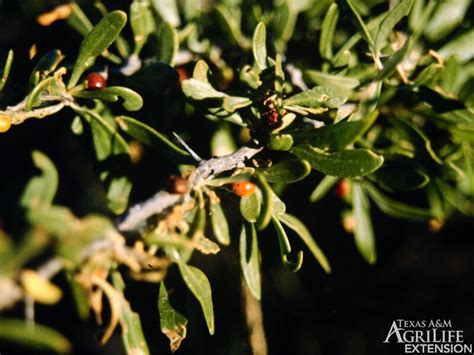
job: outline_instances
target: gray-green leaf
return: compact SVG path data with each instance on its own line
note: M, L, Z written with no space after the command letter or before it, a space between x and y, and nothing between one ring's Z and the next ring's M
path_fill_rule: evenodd
M30 208L45 207L51 205L57 190L58 184L58 173L54 165L46 155L39 151L33 151L32 158L35 166L41 170L41 175L33 178L29 181L21 197L21 205L26 208Z
M356 182L353 182L353 212L355 220L355 227L354 234L356 246L363 257L369 264L373 264L376 262L377 256L375 241L370 213L370 207L368 199L360 183Z
M173 353L179 348L182 341L186 337L187 329L187 319L182 314L175 310L169 302L168 292L167 291L164 282L160 282L160 287L158 301L158 306L160 317L160 324L161 330L168 338L170 342L170 348Z
M303 223L296 217L290 214L286 213L277 217L280 221L294 231L301 239L303 241L314 256L326 273L330 273L331 269L330 265L326 257L320 248L316 243L314 239L309 231Z
M125 12L121 11L113 11L108 14L90 31L81 44L78 57L74 66L68 85L68 89L74 87L78 82L82 74L87 68L90 60L102 54L116 39L125 25L127 20L127 16Z
M228 224L227 219L225 215L221 205L219 202L215 203L211 202L210 205L211 220L213 229L214 235L218 242L224 245L230 245L230 236Z
M266 28L264 23L260 22L255 29L253 36L252 49L255 62L260 70L264 70L267 66L266 63L267 59L266 38Z
M272 183L293 183L299 181L303 179L309 174L311 170L311 166L307 161L303 160L285 160L263 170L263 173L267 180Z
M141 109L143 105L143 100L141 96L136 92L128 88L124 87L116 86L111 87L107 87L99 90L85 91L87 90L75 92L74 96L82 98L93 99L98 99L110 102L117 102L120 96L123 100L123 107L128 111L137 111Z
M313 168L327 175L343 177L349 177L364 176L369 174L378 169L383 163L383 156L378 155L367 149L358 149L344 150L333 153L327 153L320 149L307 145L298 145L291 150L298 158L308 160Z
M246 226L244 222L241 229L239 246L240 256L240 263L244 279L252 294L257 300L261 300L261 283L260 260L260 254L259 250L256 230L254 224L249 224L250 234L250 238L248 235ZM249 239L251 243L247 243Z
M214 321L214 314L212 298L212 293L209 281L205 274L197 268L186 264L182 262L178 262L179 269L186 284L189 289L199 301L201 305L210 335L213 335L215 326Z

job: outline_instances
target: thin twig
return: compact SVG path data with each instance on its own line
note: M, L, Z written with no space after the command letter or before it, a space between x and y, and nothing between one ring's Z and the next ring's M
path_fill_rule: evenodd
M263 314L261 304L259 300L255 299L244 280L242 278L241 285L244 313L249 334L249 343L253 355L267 355L268 351L264 327L263 320Z

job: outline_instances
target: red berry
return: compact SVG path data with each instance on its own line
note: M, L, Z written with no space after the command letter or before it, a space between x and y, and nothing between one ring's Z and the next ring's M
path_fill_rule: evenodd
M233 184L233 192L237 195L241 197L248 196L254 193L256 185L252 183L249 181L240 181Z
M171 175L168 179L166 186L167 191L173 194L178 194L183 195L187 193L188 191L188 183L187 179L177 175Z
M266 126L272 129L279 127L281 125L281 121L280 116L276 110L272 108L271 109L263 114L265 121Z
M91 72L86 78L87 86L87 90L98 90L106 87L107 85L106 79L100 74L96 72Z
M343 198L349 193L349 189L350 189L349 183L346 181L347 180L341 179L336 186L335 192L338 197L342 199Z

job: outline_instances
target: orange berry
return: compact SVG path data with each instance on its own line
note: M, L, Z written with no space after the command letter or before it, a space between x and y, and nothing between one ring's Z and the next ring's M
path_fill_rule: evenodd
M336 186L335 192L338 197L342 199L342 198L346 197L349 192L350 188L349 184L346 180L342 179L341 179Z
M168 179L166 186L167 191L173 194L178 194L183 195L187 193L188 191L188 183L187 179L177 175L171 175Z
M98 90L106 87L107 85L106 79L100 74L96 72L93 72L86 76L87 90Z
M252 183L249 181L240 181L233 184L233 192L237 195L241 197L248 196L254 193L256 185Z
M11 119L9 116L5 115L0 115L0 133L2 133L6 132L10 129L11 125Z

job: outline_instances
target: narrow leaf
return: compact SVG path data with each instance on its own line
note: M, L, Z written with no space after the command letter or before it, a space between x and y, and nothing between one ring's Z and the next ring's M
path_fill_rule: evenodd
M316 243L314 239L309 231L303 223L296 217L290 214L286 213L277 217L284 224L294 231L301 239L306 245L316 259L319 263L326 273L331 273L331 268L329 263L326 257L320 248Z
M39 324L35 324L34 326L29 325L25 320L0 318L0 339L12 342L40 350L46 350L53 351L57 353L69 353L71 348L69 341L65 337L55 330Z
M331 60L333 55L333 46L332 48L333 39L339 15L339 11L337 3L330 4L330 6L323 20L320 38L319 45L319 50L321 57L326 59Z
M218 242L224 245L230 245L230 236L228 224L227 219L225 215L221 205L219 202L215 203L211 202L210 205L211 220L213 229L214 235Z
M355 227L354 234L356 246L363 257L369 264L373 264L376 262L377 256L375 241L370 213L370 206L366 195L360 183L356 182L353 182L353 210L355 221Z
M254 224L249 224L250 235L248 235L246 226L244 222L241 229L239 246L240 256L240 263L244 279L252 294L257 300L261 300L261 283L260 260L260 255L256 230Z
M252 49L255 62L260 70L264 70L267 66L266 64L267 60L266 37L266 28L264 22L260 22L255 29L253 36Z
M148 125L133 118L125 116L118 116L116 120L120 128L132 137L142 143L150 147L155 149L159 152L169 152L173 156L190 157L189 153L175 145L172 141L163 134L158 132Z
M255 223L261 211L261 204L257 193L254 193L247 196L243 196L240 201L240 211L243 218L247 221L251 223Z
M205 274L197 268L186 264L182 262L178 262L179 269L184 281L189 289L200 302L210 335L214 335L214 314L212 298L212 293L209 281Z
M170 65L174 65L174 59L178 51L179 45L179 41L178 34L175 29L168 22L163 22L158 29L157 38L158 36L158 43L159 43L157 56L159 61L166 63Z
M74 87L78 82L83 72L87 69L89 60L102 54L115 40L125 25L127 20L127 14L121 11L113 11L108 14L90 31L81 44L78 57L74 66L68 85L68 89Z
M376 36L374 47L374 53L378 56L381 50L385 44L391 32L392 33L395 26L403 17L407 16L410 10L414 0L401 0L393 9L389 11L385 18L382 21Z
M310 201L312 202L316 202L323 198L332 188L339 180L339 178L338 177L330 176L325 176L316 187L314 191L311 193L310 197Z

